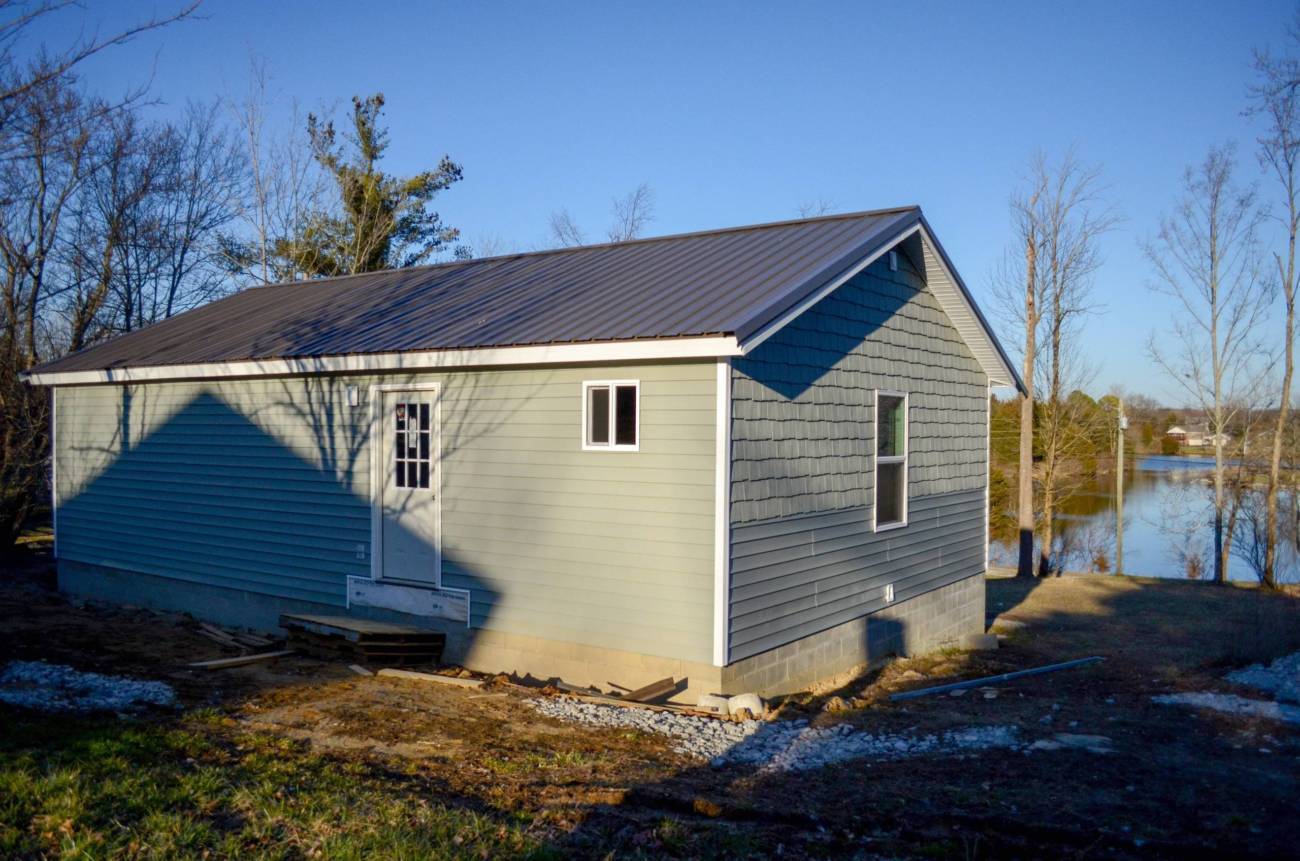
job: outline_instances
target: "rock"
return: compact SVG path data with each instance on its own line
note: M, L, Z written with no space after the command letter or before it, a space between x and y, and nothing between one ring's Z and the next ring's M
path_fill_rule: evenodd
M979 634L968 634L963 636L959 642L960 648L973 651L988 650L994 650L998 648L998 640L996 635L981 633Z
M992 688L982 688L981 691L985 700L991 700L996 699L999 695L998 689Z
M1093 753L1106 754L1113 752L1112 741L1109 737L1098 735L1067 733L1057 733L1054 739L1063 746L1086 750Z
M764 701L756 694L748 693L738 695L728 698L728 712L734 716L741 709L747 709L755 716L764 714Z
M724 716L729 714L728 698L722 696L710 694L701 694L697 701L696 707L705 711Z
M833 713L846 711L850 709L850 705L842 697L834 696L826 700L822 707L825 712Z
M961 688L963 689L956 689L949 692L949 697L961 697L965 695L968 691L968 689Z

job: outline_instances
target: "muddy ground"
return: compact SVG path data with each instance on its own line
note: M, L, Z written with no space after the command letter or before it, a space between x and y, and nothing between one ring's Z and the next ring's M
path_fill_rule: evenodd
M776 719L809 718L816 726L845 722L870 729L916 734L979 725L1017 725L1026 743L1066 733L1106 736L1111 753L1069 748L1028 752L992 751L846 763L811 772L778 775L734 766L719 770L672 752L670 739L623 730L586 729L539 716L524 703L537 692L503 684L472 690L355 675L344 664L296 658L223 671L191 670L189 662L233 654L198 634L196 622L183 616L70 601L56 592L46 552L38 546L0 581L0 665L15 658L69 664L79 669L165 680L176 686L187 713L208 715L204 732L268 735L391 779L394 786L434 803L525 822L535 844L564 857L699 855L814 857L1112 858L1293 857L1300 840L1300 727L1152 704L1153 693L1235 689L1221 680L1227 669L1300 649L1300 600L1243 587L1123 578L1064 578L1029 584L995 578L988 583L990 613L1002 620L1002 648L988 653L950 652L891 663L837 687L779 702ZM995 689L891 703L891 692L1092 655L1107 659L1099 665L999 685ZM186 720L173 712L157 712L134 720L164 723ZM29 713L0 709L0 722L40 720Z

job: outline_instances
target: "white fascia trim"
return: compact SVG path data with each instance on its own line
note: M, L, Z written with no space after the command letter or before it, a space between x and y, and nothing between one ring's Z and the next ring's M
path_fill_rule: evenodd
M306 358L274 359L27 374L25 380L36 385L71 385L242 377L289 376L319 374L410 371L499 366L629 362L677 359L711 359L742 354L734 335L686 338L646 339L628 341L454 350L367 354Z
M953 307L937 295L950 317L955 313L965 314L976 323L983 336L984 344L967 344L973 352L995 357L1000 356L991 334L979 321L979 317L961 289L957 278L938 251L936 242L922 223L918 222L905 229L890 241L811 295L802 302L756 333L740 345L742 355L747 355L791 322L914 234L919 232L924 242L928 245L952 286L952 292L960 301L960 307ZM994 386L1015 387L1015 373L1000 359L977 359Z
M1002 358L994 336L980 320L980 316L972 305L961 285L961 281L953 270L948 266L944 254L940 253L938 243L923 225L919 225L922 238L929 248L934 259L942 269L952 286L952 292L960 300L961 308L977 325L984 340L983 344L966 344L977 356L981 353L993 359L978 359L993 386L1017 388L1016 373ZM955 309L944 307L945 312L951 316Z
M713 666L726 667L729 658L730 539L731 417L731 368L729 359L720 359L716 364L715 494L714 601L713 644Z
M748 354L791 322L880 258L899 243L921 229L921 225L917 223L900 233L895 238L825 285L799 304L774 321L758 331L741 345L742 354Z

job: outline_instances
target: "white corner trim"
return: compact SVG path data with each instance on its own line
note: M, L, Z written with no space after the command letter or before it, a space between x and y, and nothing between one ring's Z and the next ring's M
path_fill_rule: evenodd
M875 262L901 242L923 228L917 223L900 233L893 239L837 277L771 323L761 329L744 342L741 346L742 354L748 354L795 319Z
M24 379L35 385L76 385L168 380L430 370L477 367L628 362L679 359L710 359L741 354L735 336L710 336L587 343L457 350L384 353L288 359L273 359L26 374Z
M402 384L373 384L368 387L369 411L370 486L369 490L371 515L370 580L376 582L383 582L383 536L382 519L383 493L388 471L385 457L387 435L384 430L383 392L430 391L436 393L432 407L432 445L435 456L431 481L435 494L435 588L442 589L443 534L442 525L442 451L440 382Z
M58 454L57 389L52 389L50 393L50 447L51 469L51 509L53 540L53 557L56 561L59 557L58 548L59 537L58 518L59 501L58 486L58 475L59 471Z
M994 384L991 380L987 388L985 401L986 419L986 448L984 502L984 570L987 575L989 566L991 531L990 527L991 499L991 399Z
M720 359L716 364L715 494L715 512L713 660L714 666L726 666L729 660L730 540L731 415L731 368L729 359Z

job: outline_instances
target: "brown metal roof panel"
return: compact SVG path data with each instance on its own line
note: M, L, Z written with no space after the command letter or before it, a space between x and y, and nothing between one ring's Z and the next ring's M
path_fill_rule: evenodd
M845 260L920 212L909 208L485 259L248 290L42 367L42 371L99 369L129 365L178 364L237 360L689 336L733 332L755 327L805 297L846 265Z

